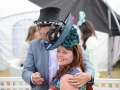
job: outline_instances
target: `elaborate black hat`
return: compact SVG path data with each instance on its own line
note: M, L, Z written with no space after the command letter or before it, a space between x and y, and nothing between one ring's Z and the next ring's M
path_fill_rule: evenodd
M48 8L44 8L40 10L40 15L38 19L38 20L35 21L36 24L51 24L51 23L56 21L56 23L59 19L59 16L61 9L56 7L46 7Z
M49 43L46 47L46 49L51 50L56 48L63 43L63 42L69 33L72 28L72 18L71 13L69 13L65 20L60 23L64 23L60 25L53 31L52 32L52 27L51 29L52 25L55 25L54 24L53 22L51 26L50 27L50 28L47 34L48 34ZM52 37L52 35L54 32L54 37Z

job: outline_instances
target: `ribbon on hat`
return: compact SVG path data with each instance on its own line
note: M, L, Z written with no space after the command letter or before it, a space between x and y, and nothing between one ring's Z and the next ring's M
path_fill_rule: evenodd
M82 11L80 11L79 14L79 22L78 20L77 26L81 26L85 21L86 14Z

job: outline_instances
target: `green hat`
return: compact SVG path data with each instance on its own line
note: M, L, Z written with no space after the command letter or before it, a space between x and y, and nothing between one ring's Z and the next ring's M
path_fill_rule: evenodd
M77 29L73 27L72 28L69 33L65 39L62 44L65 48L69 49L74 46L78 44L79 42L79 36L77 32Z

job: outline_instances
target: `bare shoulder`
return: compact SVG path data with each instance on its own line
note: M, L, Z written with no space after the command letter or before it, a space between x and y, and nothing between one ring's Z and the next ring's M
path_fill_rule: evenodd
M72 77L74 76L70 74L66 74L62 76L61 79L62 80L67 80Z
M66 74L62 76L60 80L60 90L78 90L78 88L76 88L73 86L69 84L68 80L74 76L70 74Z
M66 81L71 78L73 78L73 75L71 74L65 74L61 77L60 81L63 82L61 81ZM81 68L80 69L79 67L75 69L79 70L81 72L82 72Z

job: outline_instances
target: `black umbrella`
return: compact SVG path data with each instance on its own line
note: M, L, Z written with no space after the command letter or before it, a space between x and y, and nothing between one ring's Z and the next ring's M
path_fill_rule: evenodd
M115 36L120 35L120 33L117 26L116 22L112 14L111 15L111 27L112 35ZM105 14L107 17L108 18L107 14L108 16L108 9L109 9L106 3L105 3L101 0L99 2L101 5L103 9ZM120 15L118 15L114 10L115 16L116 14L117 19L119 22L120 24Z
M28 0L39 6L43 8L46 7L57 7L61 8L61 12L60 19L64 20L68 14L71 10L72 6L76 3L74 2L77 2L77 0Z
M107 21L108 21L106 16L104 12L103 13L103 9L100 3L99 4L99 0L78 0L74 5L72 8L71 13L72 11L72 15L74 15L76 20L75 23L77 23L78 18L79 20L78 15L79 11L84 11L86 14L86 19L90 21L91 21L95 28L95 30L101 31L107 33L111 34L110 30L108 29L108 25Z
M77 23L79 14L79 11L84 11L86 14L86 19L91 21L93 24L95 28L95 30L96 30L107 33L111 35L120 35L120 34L114 19L112 15L111 20L112 24L111 22L111 31L109 30L108 25L108 11L107 11L108 9L107 5L102 1L104 0L29 0L32 2L41 7L49 7L47 6L51 7L49 6L54 7L52 6L61 8L61 13L60 17L63 21L64 20L68 13L71 12L74 17L75 15L75 24ZM120 20L119 17L118 19Z

